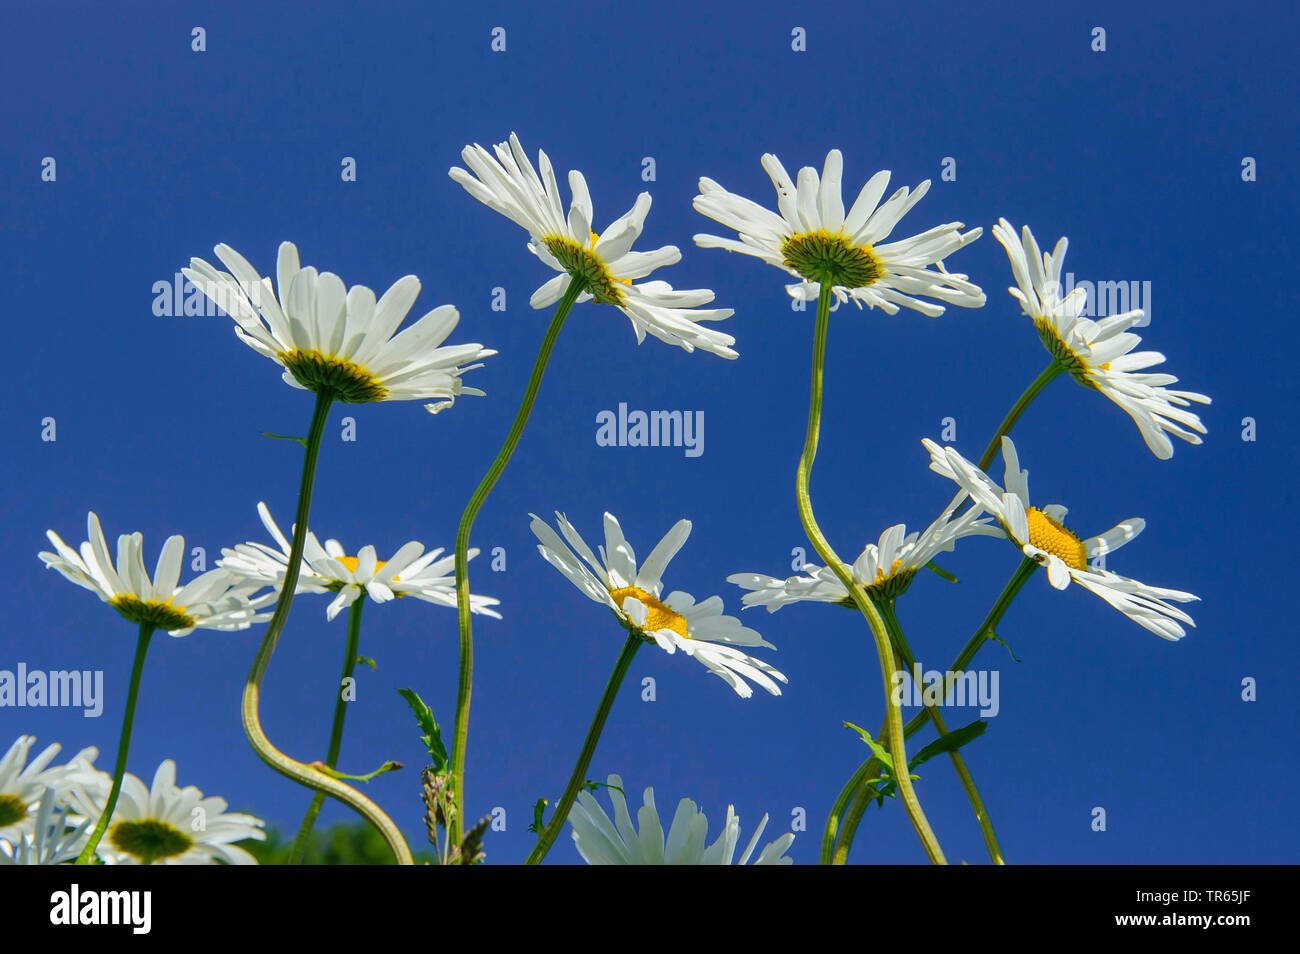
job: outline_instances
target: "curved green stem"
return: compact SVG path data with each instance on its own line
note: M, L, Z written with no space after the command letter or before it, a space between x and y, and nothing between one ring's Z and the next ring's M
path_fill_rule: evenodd
M537 843L525 861L525 865L536 865L544 858L563 827L574 802L586 779L586 774L606 720L618 691L635 654L645 640L639 631L631 630L609 679L584 741L583 746L564 792L550 820L541 833Z
M111 819L119 797L126 768L134 715L145 658L154 627L146 623L140 623L137 644L128 691L112 785L104 810L89 839L76 860L76 865L88 865L93 858L97 847Z
M529 417L551 353L570 308L585 288L583 283L573 278L553 316L534 364L527 388L505 441L465 508L458 528L455 547L455 568L460 646L457 701L452 742L450 796L456 808L448 820L448 842L459 845L462 830L461 819L464 808L464 772L473 671L473 649L469 583L467 573L469 535L479 511L513 454Z
M1013 600L1038 565L1034 560L1025 558L1017 568L981 624L948 669L955 672L965 668L998 624ZM875 777L881 767L874 758L868 758L854 776L859 779L857 796L849 809L841 826L837 845L832 856L832 864L844 864L858 823L870 799L867 794L871 789L860 780L866 777ZM910 739L929 719L928 712L921 712L904 726L904 736Z
M998 840L982 798L959 750L953 749L948 754L977 819L991 861L995 864L1005 864ZM909 671L915 671L916 661L908 645L891 601L882 601L880 607L882 615L890 632L903 667ZM940 736L946 736L949 731L937 706L926 705L925 709Z
M819 556L833 571L848 591L870 626L879 659L884 690L890 752L896 764L907 765L900 709L893 692L895 668L894 657L886 627L877 609L828 543L815 520L809 494L810 473L817 449L822 400L823 373L830 301L832 285L822 281L817 310L808 425L803 453L797 470L796 491L800 515L805 531ZM919 803L906 770L897 773L897 786L900 799L930 861L938 865L947 862Z
M364 592L352 604L349 611L345 656L336 699L330 738L325 763L331 769L337 768L346 712L347 702L341 689L346 680L353 677L356 665L362 609L366 598ZM296 837L288 863L292 865L302 864L308 846L310 835L325 799L324 793L316 792L313 797Z
M1001 448L1001 439L1010 432L1020 416L1033 400L1046 385L1065 369L1054 357L1049 364L1031 383L1007 413L982 455L978 465L981 470L987 470Z
M414 864L411 852L399 829L374 802L347 784L280 752L268 739L261 725L259 711L261 685L289 613L299 577L305 543L316 464L332 397L329 393L324 392L317 395L305 451L294 531L282 590L248 676L241 704L241 717L246 734L259 757L278 773L300 784L334 797L355 810L374 825L382 834L399 864Z
M868 758L849 779L843 787L832 808L824 828L818 864L825 865L831 864L839 837L842 830L840 824L841 818L858 790L860 783L872 766L873 760Z

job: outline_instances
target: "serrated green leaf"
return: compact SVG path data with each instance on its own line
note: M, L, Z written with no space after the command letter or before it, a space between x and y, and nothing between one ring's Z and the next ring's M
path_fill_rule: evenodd
M413 711L420 729L424 732L421 738L433 762L435 772L442 773L448 771L450 767L448 755L440 736L440 729L433 716L431 709L423 701L417 693L408 688L397 690Z
M848 722L844 722L845 727L857 732L872 751L874 756L886 766L892 775L893 769L893 762L889 752L878 742L872 736L868 731Z
M357 664L364 664L369 666L373 671L377 671L377 665L375 659L368 657L359 655L356 660Z
M533 807L533 821L528 827L528 831L539 834L541 833L544 826L544 811L548 804L547 798L539 798Z

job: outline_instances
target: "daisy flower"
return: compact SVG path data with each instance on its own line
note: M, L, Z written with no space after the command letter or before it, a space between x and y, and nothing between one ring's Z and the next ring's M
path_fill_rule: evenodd
M922 441L931 455L931 469L957 483L998 520L1021 552L1046 568L1050 584L1057 589L1065 589L1073 581L1095 594L1142 627L1166 639L1177 640L1186 634L1179 622L1194 626L1192 618L1167 601L1186 602L1200 599L1192 593L1150 586L1103 569L1090 569L1088 561L1116 550L1136 537L1145 528L1145 520L1134 517L1097 536L1081 539L1063 525L1068 509L1057 504L1038 508L1030 505L1027 471L1021 471L1015 447L1010 438L1002 437L1002 449L1005 465L1005 491L953 448L941 446L929 440Z
M459 311L449 304L434 309L394 336L422 287L413 274L399 279L378 299L369 287L358 285L347 288L338 275L311 267L301 268L297 246L285 241L279 247L276 288L256 271L243 256L225 244L217 245L214 253L231 272L222 272L197 257L182 273L237 322L236 335L252 348L283 366L285 383L348 403L436 398L425 407L433 414L451 406L460 394L482 395L483 391L463 386L460 375L483 365L477 361L497 353L477 343L440 347L458 323Z
M729 804L722 834L710 846L706 843L708 824L706 817L691 799L680 800L666 838L655 806L652 788L645 788L643 805L638 812L639 829L633 824L622 788L622 778L613 774L608 777L609 795L614 808L613 822L605 813L595 797L585 790L581 792L568 817L577 851L589 865L731 865L740 834L740 824L733 807ZM794 860L784 855L795 838L791 832L767 844L754 861L754 865L790 865ZM765 814L736 864L747 864L769 819Z
M453 167L448 174L472 196L525 229L530 234L529 250L559 274L539 288L530 299L533 308L544 308L559 301L576 279L584 289L576 301L592 300L619 308L631 322L639 344L647 334L692 353L697 348L725 358L736 358L733 337L697 324L731 317L733 309L700 309L715 298L711 289L675 290L665 281L638 282L658 268L680 262L679 248L669 245L650 252L632 252L652 202L649 193L640 193L632 209L596 235L592 200L583 173L573 170L568 177L571 194L569 212L564 212L555 173L544 150L538 153L539 176L513 132L508 143L495 145L494 154L478 144L465 147L461 154L469 170Z
M93 787L100 785L100 774L94 770L93 763L99 751L93 747L83 749L64 765L51 767L51 763L61 749L58 743L48 745L28 763L28 754L36 740L34 736L22 735L17 738L0 761L0 837L18 843L23 837L36 835L39 825L37 808L44 792L54 792L59 800L70 787Z
M738 232L738 240L705 234L695 235L696 244L754 256L801 279L786 289L794 299L817 300L823 282L833 286L833 308L851 299L857 306L879 307L891 316L904 306L932 317L943 314L944 306L917 297L924 296L962 307L982 307L986 295L964 275L946 272L943 259L981 236L979 227L962 234L963 223L948 223L909 238L883 244L906 213L929 191L929 179L912 191L903 186L881 204L891 174L887 170L876 173L867 182L846 214L841 192L842 154L837 148L828 152L821 176L811 166L800 170L796 185L775 155L765 154L761 161L776 189L779 214L727 190L707 176L699 180L700 195L693 200L696 211Z
M104 839L97 848L97 853L107 864L208 864L220 862L235 865L257 864L251 853L232 843L247 839L264 840L264 821L251 815L226 812L227 802L219 797L207 797L195 786L180 788L175 785L176 765L169 758L158 767L149 789L134 774L125 774L120 795ZM86 815L97 818L102 814L108 789L107 783L101 793L74 793L74 801L80 801Z
M97 514L88 513L88 540L80 545L80 555L65 544L52 529L46 534L58 553L40 552L39 558L70 581L93 592L132 622L168 631L171 636L185 636L195 629L242 630L271 616L254 612L274 601L275 594L250 597L260 587L238 583L229 572L219 568L204 573L182 587L177 587L185 550L183 536L172 535L164 542L151 583L142 558L143 537L140 532L118 536L116 568L110 556Z
M9 840L0 839L0 865L56 865L74 861L94 820L88 816L76 824L69 816L69 807L57 804L56 789L47 786L40 798L31 832L23 832L14 836Z
M323 547L315 535L308 530L296 594L333 592L337 594L325 612L330 621L365 593L378 603L409 596L438 605L456 608L454 556L441 557L442 548L425 553L423 543L409 541L387 560L378 560L375 548L367 544L350 557L337 540L327 539ZM292 544L274 521L264 503L258 503L258 513L277 548L254 542L223 549L218 564L247 586L281 588L286 573ZM490 608L500 604L496 598L471 594L471 611L500 619L500 614ZM469 559L480 551L471 548Z
M1166 388L1179 380L1174 375L1144 371L1165 361L1164 355L1153 351L1133 352L1142 339L1129 330L1143 317L1141 308L1095 321L1081 317L1086 305L1087 292L1079 286L1062 298L1061 269L1068 242L1063 236L1050 256L1041 252L1028 226L1022 229L1023 240L1017 236L1013 227L1004 217L993 229L994 236L1006 249L1018 287L1009 289L1033 323L1044 346L1062 368L1078 382L1103 394L1133 418L1148 448L1160 459L1169 459L1174 453L1169 433L1191 444L1200 444L1206 430L1197 415L1186 410L1190 403L1209 404L1212 399L1202 394Z
M1003 531L991 524L991 518L980 516L984 510L976 504L954 519L953 515L968 496L964 491L959 493L937 519L922 532L907 533L905 524L894 525L881 534L878 543L868 544L852 566L842 567L874 598L893 600L907 590L917 573L941 553L954 550L957 539L974 535L1004 537ZM770 613L792 603L808 600L855 606L846 587L829 567L806 565L802 573L783 580L760 574L740 573L729 576L727 580L749 591L742 598L743 607L765 606Z
M634 550L624 537L617 519L610 513L604 515L605 544L599 561L563 514L556 512L557 524L565 538L532 513L531 529L541 542L538 547L540 554L592 600L609 606L624 626L652 640L669 654L682 650L725 681L743 699L754 693L745 677L777 696L781 691L772 678L785 682L787 677L772 667L734 647L755 646L776 649L755 631L742 626L735 617L722 615L723 602L717 595L698 603L686 592L674 591L661 601L661 574L689 536L692 522L682 519L658 543L638 570Z

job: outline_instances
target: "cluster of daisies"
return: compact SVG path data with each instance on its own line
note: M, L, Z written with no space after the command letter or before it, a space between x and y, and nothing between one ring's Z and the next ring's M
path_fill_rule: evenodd
M29 759L36 739L25 735L14 741L0 762L0 865L51 865L72 862L81 853L93 825L103 814L113 777L93 767L98 751L92 747L81 750L63 765L52 765L62 746L54 742ZM256 864L254 857L235 842L265 839L264 823L253 815L227 812L227 802L219 797L205 797L196 786L177 787L175 762L166 759L157 769L150 787L129 773L124 776L121 794L95 855L101 863L113 865L162 864Z
M403 276L381 295L300 262L297 246L285 241L279 249L273 282L226 244L214 250L224 270L195 257L184 274L232 317L238 338L281 368L285 383L327 402L423 401L430 414L448 409L461 395L483 395L461 379L497 352L477 343L447 344L460 318L453 305L437 306L399 332L422 287L414 275ZM951 221L901 239L893 232L928 192L929 181L887 194L890 172L872 174L846 209L841 152L832 149L820 170L804 167L793 179L774 154L761 159L777 193L773 210L701 177L694 208L735 236L695 235L696 245L753 256L791 276L788 294L805 301L941 315L947 306L981 308L986 294L965 275L947 270L945 260L980 237L982 230ZM180 585L184 538L166 540L151 578L145 567L141 533L119 535L114 560L94 512L88 518L87 539L75 551L51 530L41 560L139 626L183 636L197 629L240 630L266 620L288 577L296 577L295 594L325 594L328 620L367 596L377 604L407 597L455 609L454 556L411 540L383 561L372 544L353 551L309 531L295 574L291 541L262 502L256 508L270 540L225 548L216 568ZM527 231L527 249L555 273L530 298L533 308L588 302L615 307L630 321L639 345L649 336L684 350L734 359L736 339L714 327L733 310L711 307L711 289L680 290L651 274L681 260L677 246L635 251L652 203L648 193L598 233L591 194L582 172L569 171L567 210L551 160L540 150L535 165L514 135L492 149L468 145L449 176L475 198ZM924 441L932 470L956 484L956 495L924 531L891 525L844 571L874 599L893 601L933 559L970 535L1003 538L1046 568L1049 585L1061 590L1075 582L1166 640L1180 638L1192 619L1176 606L1196 596L1139 582L1091 563L1134 539L1145 523L1133 517L1096 536L1083 538L1066 528L1064 506L1033 506L1015 445L1004 437L1002 484L953 448ZM640 563L614 514L604 513L604 543L594 552L564 514L556 512L554 525L532 515L539 553L589 599L610 609L620 626L669 653L690 656L744 698L757 686L776 696L787 677L751 651L775 648L724 610L718 595L701 600L663 584L667 565L689 537L691 521L679 520ZM1173 436L1196 445L1206 430L1189 406L1210 402L1203 394L1169 388L1178 379L1153 370L1165 357L1137 349L1139 310L1091 321L1084 288L1061 293L1065 239L1043 254L1027 226L1018 234L1004 218L992 230L1008 255L1016 286L1010 290L1059 370L1123 408L1157 458L1171 457ZM11 861L65 861L84 837L105 792L91 749L53 769L54 745L23 769L31 738L22 737L0 767L0 856ZM225 803L174 785L174 765L166 761L149 789L129 775L99 855L106 861L251 860L232 840L262 836L258 819L225 813ZM611 775L612 822L589 792L581 796L569 816L577 849L589 863L732 863L740 826L730 806L721 836L707 844L707 822L694 803L683 798L665 835L649 788L634 826L618 776ZM785 579L747 572L727 577L745 591L741 605L775 610L800 601L849 604L852 596L832 568L811 565ZM754 863L788 863L789 834L761 848ZM497 599L472 593L470 612L500 619ZM210 815L203 833L186 827L196 806ZM740 857L753 857L766 815Z

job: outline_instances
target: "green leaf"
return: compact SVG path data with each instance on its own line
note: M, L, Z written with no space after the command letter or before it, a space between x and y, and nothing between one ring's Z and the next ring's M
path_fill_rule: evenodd
M987 721L977 720L968 725L951 731L928 744L909 760L909 768L914 768L936 756L948 752L954 751L983 734L987 727Z
M373 671L377 671L377 666L376 661L372 658L360 655L358 655L356 660L357 664L367 664Z
M448 755L440 735L440 729L433 716L431 709L423 701L417 693L408 688L397 690L413 711L420 729L424 732L421 738L433 762L435 772L442 773L448 771L450 767Z
M265 432L261 432L263 437L264 436L275 439L295 441L306 447L307 445L307 439L302 437L281 435Z
M890 753L878 742L872 736L869 732L854 724L845 721L845 727L856 731L872 751L875 758L887 767L893 773L893 762Z
M1010 645L1002 638L995 633L991 631L987 634L987 638L1004 646L1015 662L1023 662L1020 658L1016 656Z
M540 835L544 826L544 811L548 804L547 798L539 798L533 807L533 822L528 827L528 831L535 833Z
M956 576L936 565L932 560L926 564L926 568L937 575L951 583L958 583L959 581Z

